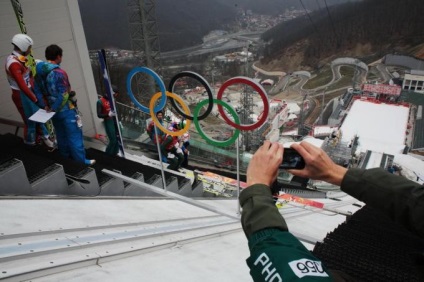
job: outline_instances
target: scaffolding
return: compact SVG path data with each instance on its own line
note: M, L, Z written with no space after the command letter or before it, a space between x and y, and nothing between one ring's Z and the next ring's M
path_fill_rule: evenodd
M155 0L128 0L127 5L131 46L134 52L141 55L140 58L139 66L144 66L154 70L158 74L162 73L161 59L159 39L157 33L156 10ZM150 76L138 74L134 76L135 83L133 82L131 86L138 100L143 104L147 104L152 95L157 92L157 88L154 79Z
M243 90L240 96L241 112L241 123L244 124L248 124L252 123L251 115L253 114L253 96L252 91L248 86L244 86ZM245 151L250 151L251 146L252 132L250 131L244 131L242 132L243 140L243 146Z

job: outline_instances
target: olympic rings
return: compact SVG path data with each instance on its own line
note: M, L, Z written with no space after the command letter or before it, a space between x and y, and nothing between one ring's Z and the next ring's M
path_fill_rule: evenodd
M150 103L150 114L156 126L165 133L170 135L173 136L181 136L189 130L191 124L191 120L188 120L184 128L184 129L175 132L167 129L159 122L155 114L153 107L155 104L157 100L163 94L160 92L158 92L151 98ZM165 92L166 96L176 100L179 104L180 103L183 108L184 112L187 114L191 114L189 107L185 104L183 100L177 94L169 92Z
M217 141L210 138L204 133L198 121L199 120L197 116L201 108L207 103L208 103L208 100L202 100L196 107L194 111L193 116L194 117L193 122L200 136L208 143L212 145L224 147L233 144L237 139L240 133L240 129L236 129L234 134L230 139L223 141ZM213 102L225 107L231 114L234 118L235 122L238 124L240 123L239 118L235 110L229 105L223 101L217 99L213 99Z
M157 127L165 133L174 136L180 136L188 131L192 121L193 121L199 134L210 144L218 146L227 146L233 143L239 135L239 130L250 131L256 129L263 125L267 120L269 112L269 102L265 91L262 86L251 79L246 77L235 77L230 79L223 83L218 92L216 100L214 99L211 87L205 79L197 73L186 71L179 73L172 78L169 85L169 92L167 92L164 83L158 74L151 70L145 67L136 67L130 71L127 77L127 91L133 103L145 113L150 113L152 120ZM244 125L240 124L239 118L237 114L231 106L221 100L224 92L228 87L235 84L243 84L249 86L258 92L264 104L264 109L258 121L254 124ZM235 133L231 139L222 142L210 139L202 130L198 121L204 119L212 112L214 102L218 105L218 111L226 123L236 129ZM182 77L189 77L196 80L205 87L208 95L208 99L204 100L197 104L192 116L188 106L181 97L172 92L176 81ZM157 93L150 99L149 107L141 105L134 97L131 87L131 79L139 72L145 73L152 76L155 80L161 91ZM157 120L156 113L164 108L166 104L167 97L171 97L171 103L174 109L188 121L185 128L176 132L167 129ZM200 116L198 116L201 109L207 103L209 103L206 111ZM224 106L233 117L234 121L229 118L224 111L223 108ZM160 96L161 100L159 104L154 106ZM176 104L177 101L181 107Z
M179 78L185 77L189 77L194 79L198 81L206 90L208 95L208 102L209 102L208 106L206 110L202 115L197 117L198 120L202 120L204 119L209 115L213 108L213 96L211 88L207 81L201 76L199 74L189 71L183 71L174 76L171 80L169 84L168 91L174 93L174 86L176 82ZM175 110L181 115L185 118L189 120L193 120L195 118L192 116L186 115L186 114L182 112L173 99L171 99L171 103Z
M163 81L157 73L150 69L145 67L136 67L129 72L127 76L127 92L130 97L130 98L134 104L138 106L143 112L149 114L147 113L151 112L149 108L140 104L137 99L135 99L131 86L131 81L135 74L140 73L138 72L145 73L152 76L158 85L160 89L162 96L162 98L160 102L154 109L154 113L160 111L165 107L167 98L166 91L166 89ZM159 122L154 122L159 125ZM156 115L154 114L153 113L152 117Z
M243 125L237 124L232 121L228 118L223 110L222 105L218 104L218 110L220 114L226 122L228 124L238 129L247 131L252 130L258 128L263 124L264 124L267 119L269 111L269 102L265 91L262 86L261 86L249 78L245 77L235 77L226 81L220 88L217 95L217 99L220 100L223 94L227 87L234 84L246 84L250 86L259 93L264 104L264 111L259 121L256 123L249 125Z

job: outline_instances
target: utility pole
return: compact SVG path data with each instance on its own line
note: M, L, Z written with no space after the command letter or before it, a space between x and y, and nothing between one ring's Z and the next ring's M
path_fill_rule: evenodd
M247 86L243 86L243 90L240 97L240 103L242 107L242 113L241 120L242 124L246 124L250 123L250 115L253 114L253 94L251 89ZM243 134L243 140L244 146L246 151L250 151L252 143L252 136L253 132L249 131L243 131L242 136ZM246 50L246 61L245 66L246 76L248 76L248 72L249 68L248 69L249 53L249 47L250 41L247 41Z
M323 114L325 107L325 101L324 103L325 96L327 89L327 87L326 87L323 92L322 95L322 103L321 107L320 122L321 125L324 125Z
M301 108L299 121L298 124L298 135L304 135L304 104L307 98L308 94L306 92L303 96Z

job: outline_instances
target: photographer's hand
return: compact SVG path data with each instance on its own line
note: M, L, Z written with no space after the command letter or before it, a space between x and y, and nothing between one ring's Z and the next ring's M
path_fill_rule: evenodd
M284 150L282 145L278 143L272 143L269 141L265 141L263 145L259 148L253 156L249 164L247 171L247 185L250 186L254 184L264 184L270 186L275 180L277 178L279 165L281 164Z
M347 169L334 163L328 155L321 149L307 142L304 141L299 144L295 143L290 146L294 149L304 158L306 164L305 168L301 170L288 170L288 172L292 174L300 177L309 178L316 180L322 180L332 184L340 186Z

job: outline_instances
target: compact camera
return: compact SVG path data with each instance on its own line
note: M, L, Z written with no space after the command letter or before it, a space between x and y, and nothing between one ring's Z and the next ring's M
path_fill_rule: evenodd
M305 166L305 162L302 156L295 150L291 148L284 148L283 158L282 162L279 167L281 169L303 169Z

